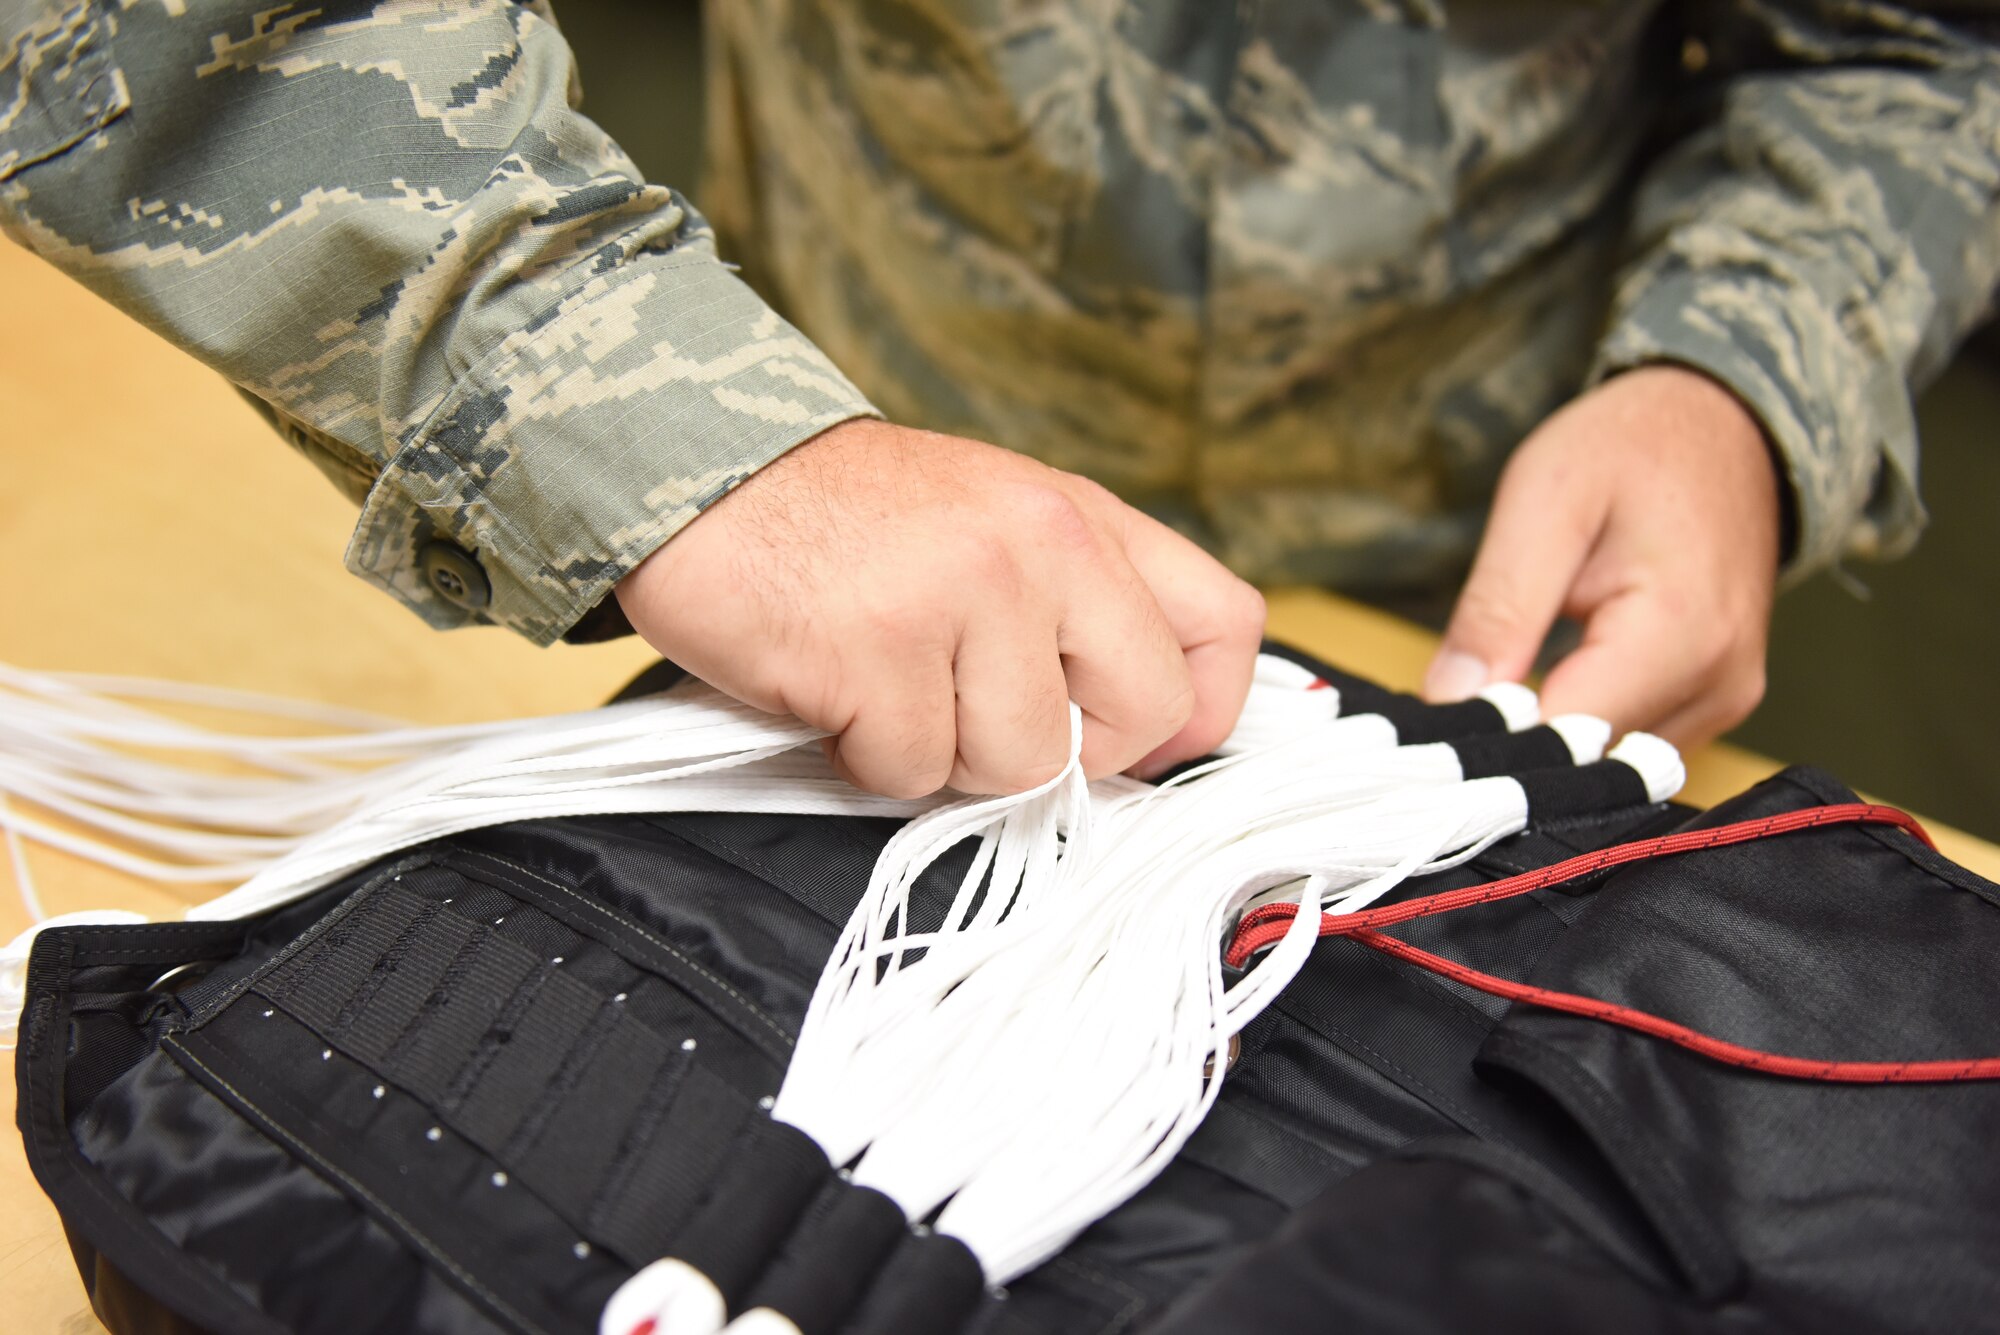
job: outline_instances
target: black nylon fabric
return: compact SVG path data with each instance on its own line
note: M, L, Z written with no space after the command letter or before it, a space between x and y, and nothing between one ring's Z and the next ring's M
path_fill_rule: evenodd
M1761 1330L1922 1332L2000 1330L2000 1158L1991 1149L2000 1091L1994 1083L1834 1086L1786 1080L1721 1065L1621 1029L1522 1006L1495 1027L1472 1060L1484 1084L1560 1133L1522 1155L1497 1138L1446 1137L1404 1146L1324 1194L1163 1322L1162 1332L1375 1330L1626 1331ZM1899 833L1847 826L1622 869L1593 896L1592 908L1516 977L1648 1009L1732 1041L1790 1054L1864 1061L1984 1056L2000 1049L2000 891ZM1852 799L1850 792L1813 771L1793 770L1692 822L1704 826Z
M893 821L682 815L520 823L440 841L254 922L57 930L36 943L19 1061L20 1120L34 1170L61 1210L101 1314L118 1331L592 1331L601 1302L632 1269L667 1253L697 1258L740 1307L770 1301L815 1335L1375 1330L2000 1331L1999 1086L1810 1086L1723 1068L1640 1036L1500 1002L1337 939L1321 942L1294 985L1248 1031L1213 1114L1159 1179L1005 1293L991 1292L964 1246L899 1222L887 1200L840 1182L814 1145L766 1116L813 981ZM1647 1008L1741 1042L1833 1058L1976 1056L2000 1050L2000 891L1895 834L1843 826L1624 870L1396 929L1406 939L1476 968ZM1686 815L1578 784L1564 814L1396 897L1467 886L1682 823ZM1825 776L1794 770L1704 818L1719 821L1849 799ZM914 919L941 912L964 855L925 878ZM188 960L201 963L158 992L150 982Z

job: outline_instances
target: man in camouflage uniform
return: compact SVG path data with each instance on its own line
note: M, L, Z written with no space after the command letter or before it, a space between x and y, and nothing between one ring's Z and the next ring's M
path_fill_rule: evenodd
M543 5L467 0L264 6L241 0L0 0L0 218L13 236L236 381L362 508L347 564L440 627L493 620L542 643L633 624L658 647L734 693L841 733L835 760L871 788L1016 788L1060 764L1074 697L1091 771L1164 764L1210 746L1239 708L1260 611L1254 596L1176 534L1189 534L1244 576L1393 592L1454 581L1479 550L1429 686L1443 696L1524 672L1558 612L1584 620L1585 642L1549 679L1547 702L1700 739L1755 705L1774 575L1907 548L1921 526L1911 395L1985 309L2000 261L2000 62L1978 34L1984 8L1809 0L1046 0L720 0L709 7L713 179L703 198L749 266L747 285L717 259L706 222L575 112L570 57Z

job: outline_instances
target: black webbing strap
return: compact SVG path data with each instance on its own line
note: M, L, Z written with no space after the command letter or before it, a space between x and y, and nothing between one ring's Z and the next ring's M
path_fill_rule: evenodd
M521 1179L561 1209L580 1219L589 1212L599 1184L638 1117L651 1089L649 1075L680 1069L691 1057L628 1016L620 1004L605 1002L586 1037L511 1138L506 1154L516 1158Z
M511 1005L523 1010L550 966L527 951L494 947L490 925L477 923L431 992L406 1017L383 1014L379 1023L386 1030L405 1017L408 1023L382 1053L382 1067L400 1084L440 1106L457 1106L473 1083L470 1054L476 1055Z
M259 989L314 1026L331 1028L356 992L369 983L380 961L425 910L425 900L404 890L391 888L370 893L310 945L272 971Z
M408 877L406 884L386 884L350 906L337 925L266 977L260 990L346 1055L428 1105L439 1122L483 1150L606 1250L637 1266L668 1252L733 1163L768 1119L757 1116L753 1099L695 1065L696 1039L663 1033L648 1001L660 985L526 905L456 880L433 886ZM755 1273L777 1236L740 1261ZM558 941L567 955L544 955L524 942ZM689 1017L706 1015L689 1001Z
M741 1153L747 1127L763 1120L752 1101L700 1066L689 1064L682 1075L669 1071L654 1072L653 1084L612 1164L607 1168L589 1217L589 1231L631 1264L642 1265L670 1253L726 1163Z
M606 1000L563 976L559 969L545 964L529 977L519 996L525 1002L502 1020L510 1027L497 1027L477 1052L478 1075L461 1101L445 1109L473 1140L497 1149L508 1142L538 1104L603 1010Z
M833 1335L858 1306L878 1271L910 1228L899 1206L879 1191L830 1178L776 1255L752 1285L743 1303L746 1308L768 1307L784 1314L806 1335Z

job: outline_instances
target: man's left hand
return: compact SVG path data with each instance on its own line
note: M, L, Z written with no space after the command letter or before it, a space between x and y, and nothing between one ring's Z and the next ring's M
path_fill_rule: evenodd
M1548 419L1517 449L1502 476L1484 539L1424 687L1430 699L1460 699L1490 681L1519 680L1529 671L1558 614L1583 622L1583 642L1549 672L1542 693L1545 716L1582 711L1607 718L1621 729L1645 727L1687 748L1709 740L1747 717L1763 696L1766 647L1780 543L1780 483L1759 423L1733 394L1694 370L1662 365L1630 370L1590 391Z

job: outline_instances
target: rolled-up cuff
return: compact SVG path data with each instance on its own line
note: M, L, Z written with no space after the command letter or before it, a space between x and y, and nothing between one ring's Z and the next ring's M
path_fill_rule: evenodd
M1634 272L1623 286L1589 380L1593 384L1626 369L1653 363L1676 363L1703 372L1732 391L1759 418L1783 465L1795 507L1797 535L1785 575L1793 579L1850 555L1874 558L1899 556L1913 544L1926 519L1916 486L1916 431L1909 391L1898 363L1872 351L1869 330L1877 317L1860 294L1839 303L1826 300L1767 241L1730 229L1697 227L1678 237L1672 247Z
M708 252L639 255L585 281L545 317L511 334L466 375L398 452L369 494L345 560L350 570L396 596L434 626L501 623L539 644L552 643L607 596L620 578L707 507L763 465L829 426L877 411L822 354ZM422 553L442 541L474 561L485 580L437 579Z

